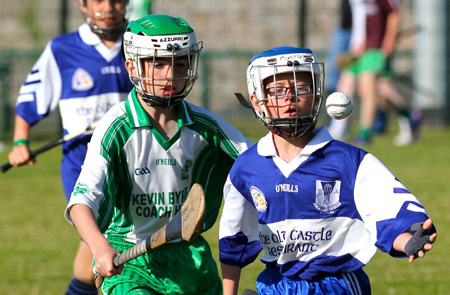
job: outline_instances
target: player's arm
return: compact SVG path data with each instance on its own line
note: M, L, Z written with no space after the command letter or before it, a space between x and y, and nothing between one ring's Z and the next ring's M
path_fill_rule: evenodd
M231 178L228 176L224 189L224 196L225 200L220 221L219 232L219 259L221 263L224 295L236 295L238 290L241 269L255 260L262 249L259 239L258 220L257 212L253 206L244 198L232 183ZM239 174L241 170L234 171L233 168L231 174L235 173Z
M388 15L387 20L385 33L382 44L382 49L386 56L389 57L393 53L394 49L399 26L400 24L401 16L399 12L397 11L393 11Z
M354 188L356 206L367 228L373 228L376 232L376 236L377 240L376 245L378 249L394 257L402 257L407 256L411 262L416 258L422 257L425 252L432 249L431 244L436 239L435 230L432 220L430 220L425 209L414 195L374 156L370 154L366 154L363 160L359 165Z
M411 263L417 258L422 258L425 256L425 252L429 251L433 249L433 244L437 237L437 233L429 234L428 235L428 231L432 228L433 223L431 219L427 219L425 222L414 225L409 229L405 232L401 234L395 239L393 244L393 248L398 251L403 252L409 257L409 262Z
M366 42L366 9L365 4L363 0L350 0L350 5L352 13L352 22L351 35L349 47L353 55L359 57L364 53Z
M80 236L87 244L90 248L92 253L95 258L95 271L104 277L110 277L121 273L123 266L116 268L113 266L113 258L119 254L102 234L97 224L95 217L91 208L84 204L76 204L70 207L69 215Z
M47 115L57 108L61 93L61 85L62 85L60 72L51 48L52 41L50 41L28 75L25 81L19 90L19 94L17 99L15 123L13 142L21 141L29 141L31 127ZM9 155L9 161L12 166L17 166L27 164L34 165L36 159L30 159L30 150L26 144L16 144ZM44 112L39 111L44 109Z
M221 264L222 273L223 289L223 295L236 295L238 291L239 282L240 278L241 270L242 269L237 266L229 265L222 263Z
M21 116L15 115L15 124L13 142L13 146L12 150L9 154L9 161L13 167L19 166L28 163L32 166L35 162L35 159L30 159L30 151L28 143L29 143L30 131L30 126Z

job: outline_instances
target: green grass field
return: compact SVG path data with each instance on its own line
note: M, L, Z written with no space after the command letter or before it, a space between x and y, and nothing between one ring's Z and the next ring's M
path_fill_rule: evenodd
M72 272L72 261L79 242L78 234L64 219L63 214L66 204L59 178L60 149L57 148L39 156L36 167L20 167L0 175L0 294L47 294L63 294ZM450 191L450 182L447 178L450 174L450 129L441 130L425 130L421 141L413 146L405 147L393 147L391 143L393 133L376 139L372 145L366 148L380 159L422 202L438 228L439 236L433 251L427 254L425 259L419 260L410 265L406 259L395 259L380 251L365 269L372 281L373 293L381 295L392 294L450 294L450 268L448 255L445 251L450 248L450 238L446 231L450 228L450 201L447 197ZM254 287L255 278L263 267L259 260L243 269L240 290ZM218 249L218 224L214 228L205 234L212 246L216 260ZM255 139L266 131L262 126L256 133L246 133L249 138ZM8 145L6 151L0 153L0 163L7 162ZM42 145L46 141L33 141L32 149Z

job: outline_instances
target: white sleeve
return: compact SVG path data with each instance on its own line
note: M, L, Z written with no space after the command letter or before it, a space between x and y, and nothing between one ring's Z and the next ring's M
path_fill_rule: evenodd
M88 151L75 187L65 211L65 217L69 223L73 225L73 223L70 217L70 208L76 204L84 204L90 207L94 214L95 218L98 218L99 214L100 203L104 197L104 193L103 191L107 173L108 165L108 160L101 155L101 141L109 125L109 120L101 120L99 124L96 128L88 145Z
M61 96L62 86L61 75L51 48L52 42L49 42L38 60L33 67L31 71L28 75L25 82L21 87L17 101L17 104L24 102L36 100L37 112L40 115L47 114L49 110L52 111L56 109Z
M404 205L408 204L405 209L412 214L417 213L421 213L426 214L426 211L414 195L410 193L404 185L373 155L367 154L361 163L356 178L354 190L355 202L357 208L368 230L377 236L377 222L396 218Z
M363 0L350 0L350 4L352 13L352 26L350 44L350 48L357 46L362 43L365 39L366 35L366 8L365 4Z
M231 237L236 235L237 233L241 232L247 236L249 242L255 241L259 239L258 234L258 219L257 212L251 203L244 198L231 182L229 177L228 177L224 187L224 198L225 200L222 215L220 220L219 235L219 239L226 237Z

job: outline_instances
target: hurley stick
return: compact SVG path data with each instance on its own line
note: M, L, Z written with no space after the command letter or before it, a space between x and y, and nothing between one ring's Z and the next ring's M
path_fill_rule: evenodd
M205 199L203 187L199 184L194 184L191 189L186 200L181 209L165 226L143 241L121 254L115 257L113 261L115 267L122 265L168 242L180 239L190 242L197 238L202 228L205 212ZM95 283L98 289L101 287L104 278L100 275L96 273L95 278Z
M65 135L65 136L55 140L35 150L30 152L30 159L33 158L38 155L63 143L77 137L87 133L95 129L98 123L98 121L96 121L86 128L77 132ZM12 166L9 162L4 164L1 167L1 171L4 172L8 171Z

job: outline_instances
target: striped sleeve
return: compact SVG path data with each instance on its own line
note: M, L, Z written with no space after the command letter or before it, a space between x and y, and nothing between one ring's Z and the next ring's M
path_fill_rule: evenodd
M42 54L31 70L22 86L21 86L16 106L16 114L25 120L31 126L35 124L44 117L57 108L60 97L62 85L60 72L51 48L53 42L49 42Z
M424 221L428 218L427 212L419 201L380 161L371 154L367 154L361 163L356 178L354 193L356 206L365 224L367 229L375 235L377 240L376 245L379 249L392 255L394 254L392 247L394 240L414 223ZM397 252L394 256L398 256Z

